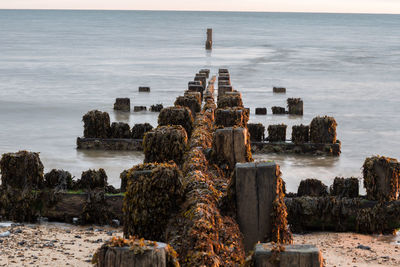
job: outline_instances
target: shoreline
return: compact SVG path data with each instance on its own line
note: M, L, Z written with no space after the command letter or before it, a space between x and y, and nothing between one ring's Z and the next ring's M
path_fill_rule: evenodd
M0 266L55 266L59 265L68 266L91 266L91 258L100 245L114 236L122 236L122 227L115 228L108 226L78 226L69 224L48 222L39 224L17 224L0 228L0 234L10 230L10 237L0 237ZM368 266L400 266L400 235L365 235L353 233L320 232L293 235L295 244L308 244L315 245L321 250L325 266L355 266L359 267Z

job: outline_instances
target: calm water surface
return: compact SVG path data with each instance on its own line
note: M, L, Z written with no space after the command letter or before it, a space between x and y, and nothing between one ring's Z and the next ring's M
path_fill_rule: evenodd
M219 67L229 67L234 87L242 92L245 104L253 112L256 107L268 107L268 116L251 116L251 121L265 124L288 123L288 138L292 124L307 124L317 115L333 115L338 123L338 137L342 142L342 154L339 158L269 155L256 155L257 159L274 160L280 164L289 191L296 191L300 179L318 177L329 185L335 176L361 176L361 167L365 157L377 154L400 158L400 15L353 15L331 14L184 12L103 11L22 11L0 10L0 153L25 149L39 152L46 169L63 168L79 178L82 170L104 167L112 184L119 186L119 172L143 161L143 154L136 152L93 152L76 150L76 137L83 134L82 115L93 108L109 112L112 121L125 121L131 124L146 122L156 125L157 114L149 112L132 113L128 116L113 113L112 107L115 97L130 97L133 105L149 105L161 103L168 107L187 88L187 83L200 68L209 68L215 73ZM271 116L271 106L285 106L287 97L303 97L305 113L303 117ZM208 26L214 30L214 48L211 54L204 50L205 30ZM284 86L288 88L286 95L272 95L272 86ZM136 89L141 85L152 86L151 94L139 94Z

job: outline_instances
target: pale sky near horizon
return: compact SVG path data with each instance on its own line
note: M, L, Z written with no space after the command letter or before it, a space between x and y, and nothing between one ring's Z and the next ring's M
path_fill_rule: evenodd
M0 9L106 9L129 10L201 10L224 11L260 11L283 12L322 12L355 13L383 13L400 14L400 0L290 0L194 0L0 0Z

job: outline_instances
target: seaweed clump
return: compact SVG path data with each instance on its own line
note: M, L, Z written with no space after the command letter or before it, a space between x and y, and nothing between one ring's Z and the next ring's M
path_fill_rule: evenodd
M314 118L311 122L310 127L310 139L312 143L332 143L332 144L336 143L336 128L337 124L336 120L332 117L325 116L323 117L319 117L319 116Z
M268 141L271 142L285 142L286 138L286 131L287 125L283 124L280 124L276 125L269 125L268 128Z
M130 138L131 135L130 128L129 124L121 122L114 122L111 124L110 131L110 138Z
M399 187L400 167L400 163L395 159L382 156L374 156L366 159L363 165L363 172L364 186L366 189L367 194L367 198L371 200L384 201L391 201L399 199Z
M314 197L327 196L328 194L328 187L321 182L320 180L316 179L307 179L301 181L298 190L297 194L299 197L304 196L310 196Z
M83 116L84 128L84 137L87 138L108 138L110 130L110 118L108 113L107 112L103 112L96 110L92 110L87 113Z
M284 200L285 195L284 192L284 187L283 189L285 183L281 177L281 173L278 165L277 167L277 173L278 175L276 183L276 191L277 193L272 205L272 215L271 213L272 221L272 234L271 241L277 243L279 246L283 244L293 244L293 237L291 231L289 230L287 216L288 216L287 207Z
M132 127L131 134L131 138L134 139L143 139L145 134L153 129L153 126L148 123L144 123L142 124L136 124Z
M135 235L146 239L164 241L166 240L165 233L166 227L169 220L179 210L179 206L183 200L183 193L182 174L175 163L171 162L162 164L148 164L138 165L128 171L128 183L123 205L124 219L124 236L127 237ZM150 170L150 172L142 172L146 170Z
M145 163L156 162L160 163L164 162L168 162L172 160L179 165L183 163L183 157L187 147L188 138L185 130L182 126L178 125L172 126L160 126L146 134L143 140L143 144L145 157L144 161Z

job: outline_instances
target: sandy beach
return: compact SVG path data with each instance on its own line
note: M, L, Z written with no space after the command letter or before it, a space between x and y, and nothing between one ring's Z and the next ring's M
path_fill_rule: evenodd
M77 226L66 224L50 224L22 225L16 225L0 228L0 233L10 232L9 237L0 237L0 266L92 266L90 261L97 248L105 241L114 236L122 236L122 228L117 228L94 226ZM294 235L294 244L314 244L321 249L326 266L400 266L400 236L392 236L365 235L350 233L331 233L322 232L302 235Z

